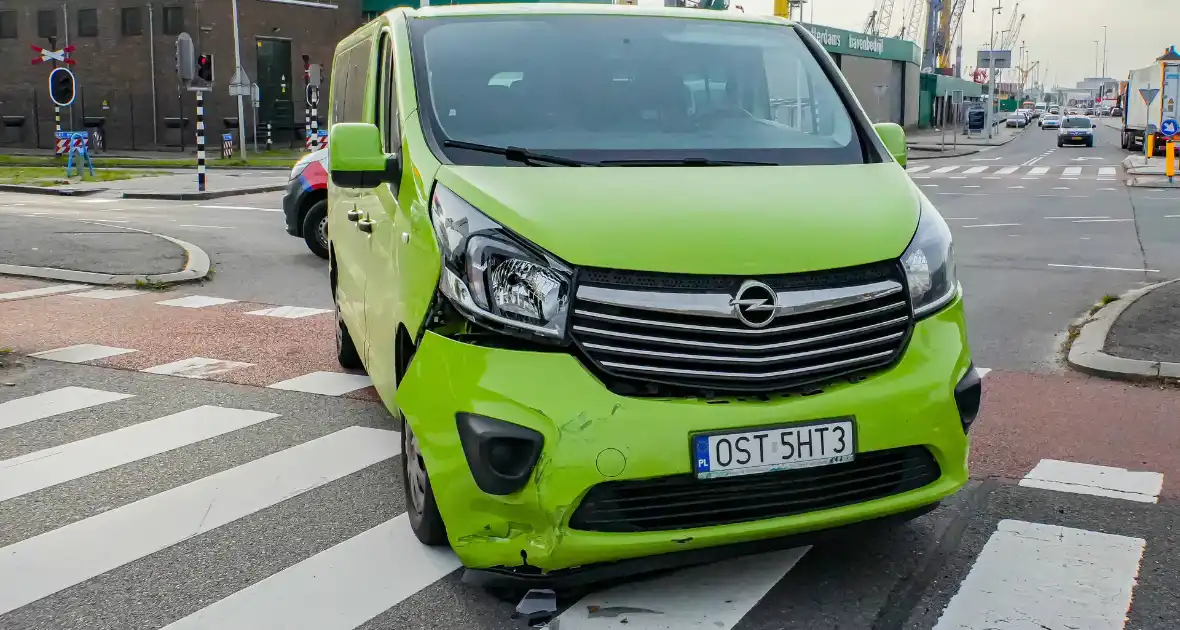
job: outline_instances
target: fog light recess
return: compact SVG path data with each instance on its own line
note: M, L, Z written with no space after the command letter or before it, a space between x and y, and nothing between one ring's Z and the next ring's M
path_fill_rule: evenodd
M517 491L526 485L543 447L544 439L540 432L508 422L474 414L461 413L456 415L458 433L469 468L478 487L484 492L495 495L507 495Z

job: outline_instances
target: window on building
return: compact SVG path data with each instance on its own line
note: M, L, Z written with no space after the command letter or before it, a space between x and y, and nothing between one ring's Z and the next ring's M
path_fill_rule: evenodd
M143 32L143 22L141 9L138 7L126 7L121 10L121 31L123 36L140 36Z
M17 38L17 11L7 10L9 11L0 11L0 39L13 39Z
M80 37L97 37L98 33L97 9L79 9L77 13L77 35Z
M38 36L42 38L57 37L57 24L56 20L57 12L54 10L42 10L37 13Z
M165 35L178 35L184 31L184 12L183 7L177 6L163 8L163 29Z

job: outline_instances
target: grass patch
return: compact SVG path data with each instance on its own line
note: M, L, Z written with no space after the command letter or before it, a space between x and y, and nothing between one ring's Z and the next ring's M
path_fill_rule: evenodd
M271 166L276 167L291 167L305 153L293 150L277 150L255 154L251 153L249 161L236 158L227 160L215 159L207 160L207 165L214 167L234 167L241 168ZM156 158L137 158L99 157L91 156L96 169L116 167L135 168L183 168L196 166L196 157ZM0 165L29 167L44 166L56 166L64 169L66 158L51 156L0 155Z
M1093 305L1089 311L1089 315L1093 315L1105 306L1119 299L1118 296L1107 294L1097 303Z
M160 282L144 278L138 278L135 282L136 288L149 291L166 291L172 288L171 283Z
M44 187L62 185L68 185L83 182L106 181L115 181L170 174L162 171L141 170L97 169L92 177L87 170L84 176L80 176L76 173L69 178L65 176L64 166L45 167L7 166L0 166L0 184L26 185Z

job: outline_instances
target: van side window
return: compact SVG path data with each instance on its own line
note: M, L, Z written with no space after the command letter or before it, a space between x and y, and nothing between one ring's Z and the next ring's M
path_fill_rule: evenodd
M400 128L397 105L393 55L391 37L386 32L381 38L376 72L377 80L376 100L377 122L382 134L383 142L383 148L386 153L396 153L400 151L401 143Z
M349 52L349 79L345 91L343 120L347 122L365 122L365 96L367 84L366 79L369 75L370 54L372 46L370 41L366 40L353 48Z
M331 75L330 97L331 101L329 126L345 121L344 114L345 110L346 94L348 79L350 50L337 55L333 62L333 71Z

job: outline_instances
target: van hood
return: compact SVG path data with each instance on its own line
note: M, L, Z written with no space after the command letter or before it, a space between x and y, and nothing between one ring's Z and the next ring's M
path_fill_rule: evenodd
M504 226L573 265L627 270L724 275L758 275L800 272L851 266L900 257L914 235L920 214L920 193L897 163L826 166L706 167L523 167L445 166L437 172L438 181Z

